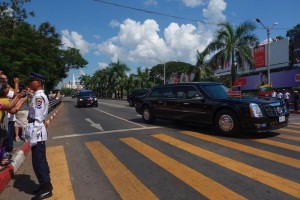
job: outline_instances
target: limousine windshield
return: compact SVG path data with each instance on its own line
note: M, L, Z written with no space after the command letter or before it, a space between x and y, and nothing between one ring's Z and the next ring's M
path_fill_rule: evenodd
M202 86L203 88L211 98L217 99L222 98L227 98L228 96L228 88L225 86L221 84L215 84L211 85L204 85Z

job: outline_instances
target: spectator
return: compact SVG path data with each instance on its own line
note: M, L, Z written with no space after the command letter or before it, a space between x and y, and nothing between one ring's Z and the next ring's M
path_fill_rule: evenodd
M8 112L7 114L8 122L8 136L4 141L5 149L8 155L9 155L14 152L15 149L14 148L13 143L15 135L15 129L14 124L16 119L15 114L12 114ZM12 100L16 93L19 87L19 80L18 78L14 78L14 89L10 88L9 93L8 91L7 97L11 100ZM6 75L1 71L0 70L0 75L6 82L7 84L8 80L8 79Z
M10 88L5 79L1 78L0 79L0 129L0 140L1 152L0 157L1 161L0 166L0 170L4 168L7 163L10 161L2 159L4 158L5 148L3 144L4 139L8 136L8 121L7 116L5 110L9 111L8 112L13 114L16 113L25 101L25 98L21 98L23 97L25 93L20 93L16 95L15 95L14 99L10 102L7 96L9 92L9 88Z
M272 97L275 98L277 97L277 93L274 89L272 92Z
M298 91L294 91L294 110L297 111L298 111L299 101L299 95Z
M287 108L289 111L289 104L290 94L287 89L284 94L284 100Z
M14 115L16 115L15 126L15 133L16 137L15 139L16 141L20 141L20 137L19 137L21 134L21 139L24 140L25 140L25 129L27 125L28 121L27 119L29 111L29 104L28 99L22 106L19 111ZM20 131L21 129L21 133L20 135ZM23 89L23 87L20 88Z
M277 93L277 98L280 99L284 98L283 97L283 95L281 91L279 89L278 95Z

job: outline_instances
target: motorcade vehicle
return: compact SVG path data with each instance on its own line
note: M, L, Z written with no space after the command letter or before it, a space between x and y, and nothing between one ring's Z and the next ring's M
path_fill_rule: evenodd
M98 102L96 94L90 90L80 90L78 94L77 95L77 107L81 107L88 106L98 107Z
M129 106L133 107L135 105L137 97L145 95L149 90L150 89L135 89L133 90L132 90L130 94L127 96L127 100L129 104Z
M138 98L135 106L136 112L142 115L142 119L147 123L153 123L156 118L181 121L209 124L215 126L220 134L227 135L235 135L240 133L244 130L250 130L259 132L282 128L288 125L289 114L284 101L268 97L260 97L256 96L248 97L233 97L229 96L227 87L220 83L214 82L193 82L159 86L157 86L151 89L144 97Z

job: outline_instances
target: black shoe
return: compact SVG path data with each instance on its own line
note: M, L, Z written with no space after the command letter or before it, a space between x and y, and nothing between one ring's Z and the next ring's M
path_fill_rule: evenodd
M39 200L48 198L52 196L53 195L51 190L47 190L49 191L40 191L30 200Z
M41 185L39 185L38 188L32 191L33 194L37 194L41 189Z

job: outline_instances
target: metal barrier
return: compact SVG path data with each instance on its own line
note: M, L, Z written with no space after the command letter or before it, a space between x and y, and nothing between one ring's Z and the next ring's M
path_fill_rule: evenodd
M52 112L62 101L61 100L53 99L49 101L49 104L48 113Z

